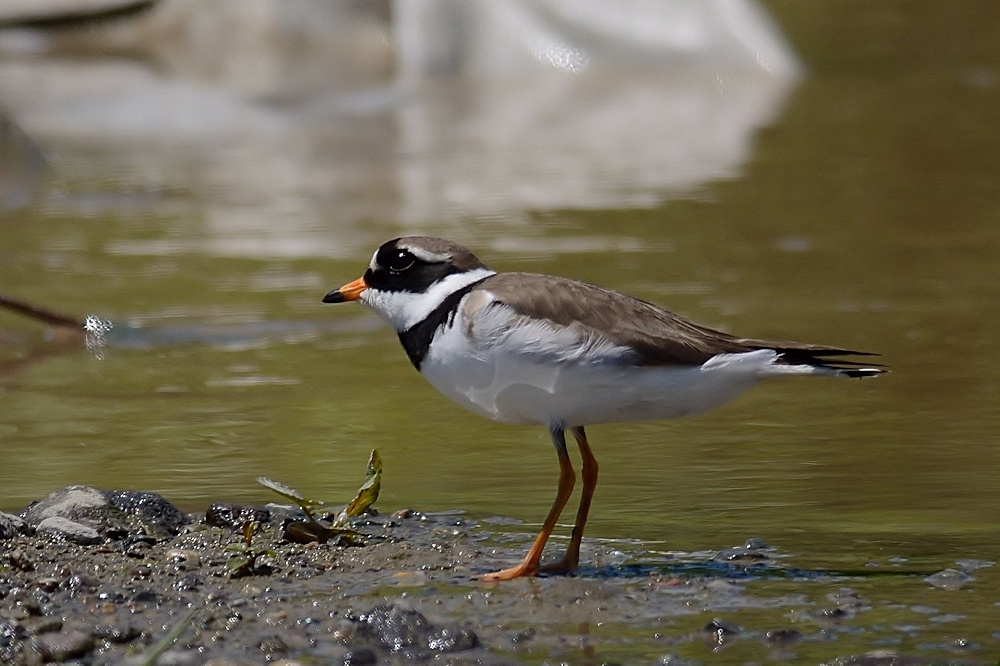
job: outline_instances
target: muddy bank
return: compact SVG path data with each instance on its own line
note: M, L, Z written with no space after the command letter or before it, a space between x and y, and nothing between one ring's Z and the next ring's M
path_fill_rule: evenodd
M16 516L0 515L0 663L242 664L246 663L361 664L430 662L455 664L570 663L689 663L766 660L872 664L987 663L971 644L956 643L945 659L887 650L874 613L878 605L847 585L848 578L786 569L773 549L758 541L718 553L674 555L588 543L587 561L595 564L573 577L536 578L491 585L474 580L476 575L517 561L531 535L501 521L476 523L458 515L430 515L408 510L359 518L353 524L359 535L321 543L289 543L286 524L302 517L295 509L214 505L204 513L184 515L155 494L103 492L79 486L56 493ZM975 577L957 569L923 585L928 589L959 590ZM871 649L854 654L860 634ZM261 525L252 535L245 528L252 520Z

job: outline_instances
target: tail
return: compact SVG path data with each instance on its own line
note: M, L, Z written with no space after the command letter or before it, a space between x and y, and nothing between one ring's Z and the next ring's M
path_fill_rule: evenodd
M789 342L773 342L744 339L739 341L752 348L770 350L777 353L778 357L774 360L775 368L786 366L787 372L856 378L876 377L889 371L881 364L855 361L842 357L861 356L878 356L878 354L827 346Z
M808 345L800 346L790 346L772 347L779 355L776 363L794 366L806 366L823 374L852 378L865 378L874 377L888 372L887 368L879 364L855 361L841 358L845 356L878 356L871 352L862 352L839 348Z

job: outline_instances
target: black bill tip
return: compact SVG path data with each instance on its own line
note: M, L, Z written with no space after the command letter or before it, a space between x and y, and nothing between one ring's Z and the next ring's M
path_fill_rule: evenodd
M345 298L339 289L331 291L324 296L322 300L323 303L341 303L345 302Z

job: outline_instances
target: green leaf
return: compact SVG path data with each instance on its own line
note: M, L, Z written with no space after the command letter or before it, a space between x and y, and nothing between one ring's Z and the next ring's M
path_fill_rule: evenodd
M226 565L226 569L231 573L248 567L253 562L253 557L248 555L242 556L232 557L227 560Z
M334 522L335 526L346 525L351 517L359 515L364 512L374 504L379 495L382 471L382 461L377 449L373 449L368 462L366 480L359 489L357 495L337 517Z
M303 496L295 489L273 480L267 477L261 476L256 479L258 483L279 494L293 501L298 502L303 500Z

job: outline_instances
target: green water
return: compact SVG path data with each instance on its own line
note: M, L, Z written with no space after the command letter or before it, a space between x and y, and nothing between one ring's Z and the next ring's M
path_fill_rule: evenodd
M195 182L182 149L166 149L158 171L133 169L128 145L46 141L50 173L38 202L0 217L0 290L54 309L112 319L119 328L100 358L80 344L57 342L34 323L0 312L0 509L12 511L68 483L157 491L189 511L215 500L261 502L273 499L254 479L264 474L331 502L346 501L362 479L369 449L378 447L385 464L381 507L465 511L472 519L501 515L537 525L554 496L557 464L544 429L497 425L462 411L435 393L410 366L393 335L360 306L320 304L325 292L357 277L380 241L407 232L447 235L468 244L493 268L567 275L630 292L708 324L748 336L820 342L879 352L892 373L875 381L791 380L764 385L714 413L685 421L593 427L589 434L602 471L587 535L673 551L713 551L759 535L810 569L854 571L902 557L931 573L965 559L994 561L1000 545L1000 353L1000 41L991 3L965 4L963 12L920 2L910 12L777 2L769 5L809 69L770 126L753 136L752 152L738 173L647 207L522 210L508 219L469 217L413 226L391 215L346 220L322 200L302 199L303 216L276 211L273 228L240 228L233 220L264 205L256 199L215 201L212 183ZM935 649L965 635L980 646L972 655L987 659L1000 648L1000 595L995 569L983 569L971 591L938 591L912 578L893 584L872 577L859 583L867 596L888 595L887 628L914 605L931 604L962 617L894 648ZM285 236L301 244L335 248L330 257L306 252L218 251L223 242L271 243ZM756 648L735 648L734 658L761 659ZM385 176L376 164L368 175L376 185Z

